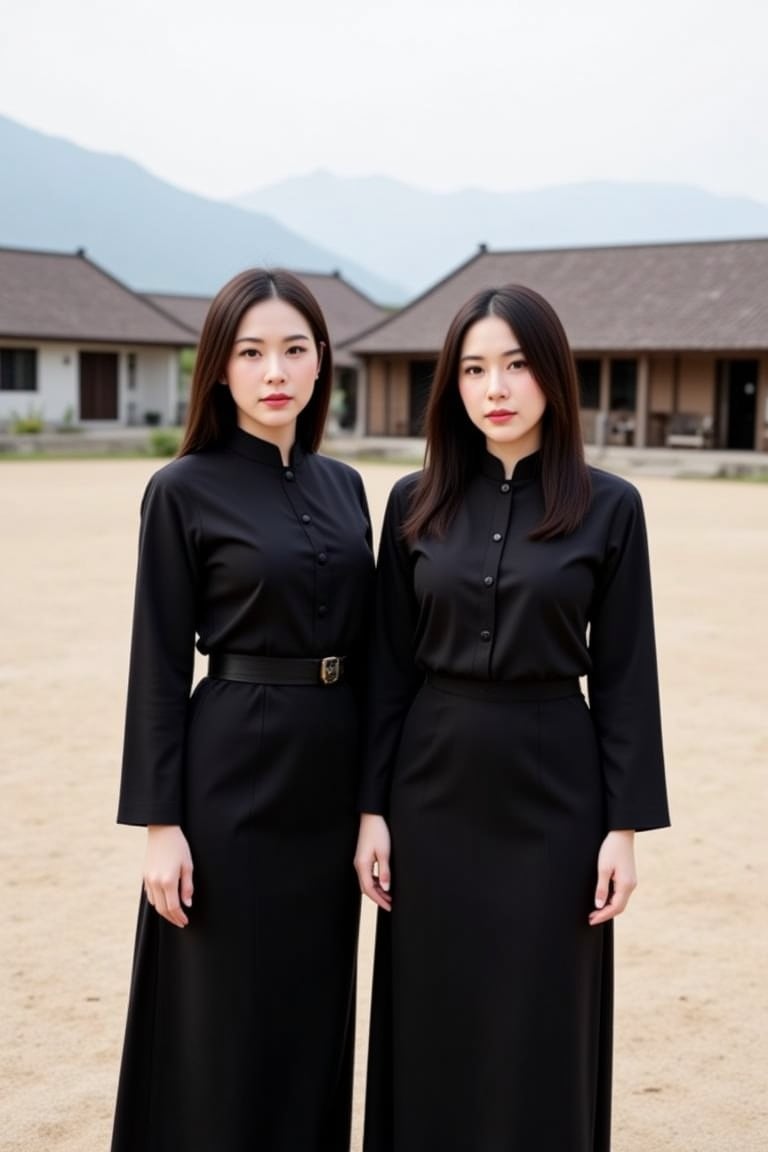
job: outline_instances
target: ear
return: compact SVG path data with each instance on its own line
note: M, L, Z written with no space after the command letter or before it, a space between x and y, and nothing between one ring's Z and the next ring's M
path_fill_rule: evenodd
M315 379L319 379L326 345L323 341L318 341L318 360L317 371Z

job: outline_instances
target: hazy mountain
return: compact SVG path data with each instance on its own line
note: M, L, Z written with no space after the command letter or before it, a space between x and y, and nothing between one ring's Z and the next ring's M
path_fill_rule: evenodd
M0 116L0 245L72 251L82 246L93 260L135 289L196 294L214 293L233 273L249 265L280 265L308 272L330 272L338 268L350 282L383 304L403 300L403 289L348 259L315 242L307 241L289 227L265 215L185 192L165 182L126 158L86 150L65 140L45 135Z
M237 198L236 204L268 213L309 238L359 260L382 276L405 284L413 293L424 289L470 256L480 242L497 249L561 247L673 240L705 240L768 235L768 205L744 198L719 197L695 187L672 184L600 182L553 186L532 191L501 193L472 189L451 193L434 193L382 177L340 178L322 170L270 185Z

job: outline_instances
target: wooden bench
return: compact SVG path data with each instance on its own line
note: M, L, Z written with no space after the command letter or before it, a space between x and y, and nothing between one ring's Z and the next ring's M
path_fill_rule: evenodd
M698 413L675 413L669 418L665 438L665 443L667 447L701 448L710 447L712 441L713 421L712 416Z

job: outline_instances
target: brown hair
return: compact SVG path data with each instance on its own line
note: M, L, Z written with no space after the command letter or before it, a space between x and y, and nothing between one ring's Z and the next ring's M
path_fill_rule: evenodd
M240 273L223 286L211 303L202 329L191 387L186 429L178 455L182 456L219 444L229 436L236 425L236 408L228 388L221 385L238 327L244 314L254 305L271 298L281 299L298 310L310 326L320 358L319 374L310 401L297 418L297 441L307 451L317 451L325 426L332 386L332 359L328 331L322 311L314 296L298 277L284 270L252 269Z
M543 519L530 538L547 539L573 531L581 522L590 504L591 486L585 462L579 420L579 395L575 363L562 324L550 304L536 292L524 286L510 285L477 293L460 310L451 323L437 365L425 417L427 448L425 468L415 489L403 532L410 541L424 535L443 536L455 515L466 488L485 451L485 436L468 418L458 388L460 352L466 332L476 322L492 315L501 318L509 325L547 402L542 422L542 481L545 509Z

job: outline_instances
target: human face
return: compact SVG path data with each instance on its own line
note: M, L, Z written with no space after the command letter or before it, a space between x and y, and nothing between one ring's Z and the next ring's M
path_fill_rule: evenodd
M270 298L255 304L244 313L237 330L224 375L224 383L228 386L236 408L238 426L245 431L276 445L286 460L295 439L297 417L311 399L321 360L321 350L316 346L311 327L301 312L280 298Z
M459 369L459 392L469 419L485 435L487 451L502 461L508 476L519 460L537 450L541 444L542 421L546 405L546 400L523 355L514 332L503 318L491 315L476 322L465 333L460 352Z

